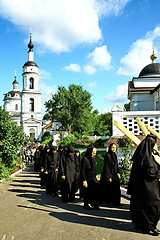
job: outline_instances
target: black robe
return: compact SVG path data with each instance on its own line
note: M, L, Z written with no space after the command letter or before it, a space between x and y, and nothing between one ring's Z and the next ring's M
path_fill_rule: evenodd
M48 172L47 177L47 179L46 190L48 194L57 194L57 183L58 171L57 171L59 168L59 163L60 159L59 154L58 152L53 153L51 151L50 154L46 155L45 169L45 173L46 171Z
M36 149L35 153L34 154L34 170L37 172L41 171L40 170L40 160L41 154L39 149Z
M120 191L120 182L118 176L119 171L117 157L116 153L115 153L110 150L110 151L107 152L104 158L104 167L101 175L100 184L101 200L107 202L107 203L111 203L114 205L119 205L120 203L121 194ZM112 180L112 182L107 181L111 178Z
M61 172L62 176L65 176L65 180L62 180L61 185L61 189L62 201L64 202L73 201L75 197L75 194L77 189L76 185L75 176L77 171L76 170L76 165L74 155L67 155L62 163L61 168Z
M153 148L156 142L154 136L148 135L140 144L137 148L132 158L133 163L131 171L128 189L128 194L131 194L130 210L132 222L133 222L140 227L150 230L155 229L159 219L160 215L160 191L158 179L160 178L160 166L156 163L152 154L153 152Z
M97 203L99 199L98 194L98 181L96 177L97 173L96 168L96 162L95 158L93 158L92 159L91 154L86 154L85 157L82 158L81 165L81 181L87 181L88 185L88 187L84 187L83 189L84 205L88 205L88 203L91 203L92 206L94 206L96 202Z

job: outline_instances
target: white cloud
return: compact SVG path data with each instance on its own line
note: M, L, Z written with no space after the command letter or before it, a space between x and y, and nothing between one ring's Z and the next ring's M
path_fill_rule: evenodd
M117 73L121 75L129 75L127 76L139 75L140 72L144 66L151 63L151 61L150 57L152 53L152 44L153 42L157 43L154 45L156 46L155 51L158 55L158 47L160 47L159 41L160 39L160 26L158 26L152 31L147 32L146 36L144 38L140 39L133 43L128 54L121 59L121 67L119 68Z
M84 66L83 67L83 71L88 74L91 75L95 73L96 73L97 69L96 71L96 68L91 65L86 65Z
M96 2L99 15L100 16L106 15L107 16L115 15L116 16L122 13L124 8L125 8L125 6L132 0L102 0L102 2L101 0L99 4L99 1Z
M83 66L83 71L88 74L91 75L95 73L99 70L110 70L112 68L111 63L111 56L107 49L107 47L108 46L104 45L103 46L95 48L93 52L89 53L87 57L88 61L86 65Z
M107 47L108 46L104 45L103 46L95 48L93 52L88 55L88 57L90 65L91 65L95 67L99 67L101 69L107 70L111 68L111 64L110 66L111 60L111 56L107 49Z
M99 115L100 114L104 114L110 112L111 112L111 108L98 108Z
M63 70L77 72L81 72L81 68L79 64L75 64L71 63L70 65L64 67Z
M91 82L87 84L87 87L92 88L93 88L97 87L97 83L95 82Z
M51 78L51 73L46 71L47 70L44 70L40 69L39 72L39 79L42 80L40 79L50 80Z
M59 52L68 51L72 48L80 44L87 43L89 44L96 43L102 39L102 33L99 25L99 21L102 16L117 15L122 12L125 6L130 0L68 0L70 1L62 0L13 0L0 0L0 16L10 21L14 24L18 26L22 31L28 31L30 27L32 27L33 33L33 38L35 43L40 45L41 52L47 50L54 52Z
M50 73L45 70L40 70L39 73L39 90L42 94L41 107L42 111L42 115L46 114L45 113L45 108L44 103L50 99L52 95L53 94L57 92L57 88L56 85L48 85L42 80L51 80L51 73Z
M128 102L127 96L128 90L128 83L125 83L127 84L117 86L115 91L112 92L105 97L106 100L114 103L121 102L119 103L124 103Z

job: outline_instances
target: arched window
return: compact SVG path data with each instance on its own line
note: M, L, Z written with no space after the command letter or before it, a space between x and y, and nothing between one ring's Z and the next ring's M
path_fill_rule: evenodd
M34 78L32 76L29 81L29 89L34 89Z
M18 110L18 104L15 105L15 110Z
M35 136L35 129L31 128L29 131L29 136L33 138L34 140Z
M30 106L29 111L34 111L34 99L32 98L30 99L29 108Z

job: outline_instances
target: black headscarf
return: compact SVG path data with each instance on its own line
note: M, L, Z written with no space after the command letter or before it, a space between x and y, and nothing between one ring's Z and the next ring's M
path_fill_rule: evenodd
M88 158L90 161L92 168L93 170L93 166L94 168L96 164L95 160L96 159L92 157L92 152L94 148L95 148L93 144L90 144L87 148L87 149L85 153L84 157Z
M84 156L88 158L89 160L91 158L92 152L94 148L95 148L93 144L90 144L87 148L87 149Z
M51 146L50 150L51 148L51 151L57 151L57 146Z
M72 146L70 146L67 148L66 157L69 157L73 162L74 158L74 154L75 148ZM73 153L71 156L70 153Z
M112 164L115 165L115 161L117 160L117 156L116 153L111 150L112 146L117 144L114 143L112 143L109 145L108 152L110 155L112 160Z
M65 150L65 145L64 144L60 144L58 150L58 152L61 151Z
M152 155L154 146L156 142L157 138L155 135L149 135L151 134L147 135L145 139L143 140L142 141L137 148L132 158L132 160L133 162L138 161L139 164L142 165L151 166L153 163L152 159L153 159Z

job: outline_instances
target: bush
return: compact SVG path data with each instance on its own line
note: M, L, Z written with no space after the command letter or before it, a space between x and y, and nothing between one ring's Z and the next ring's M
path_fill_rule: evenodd
M131 141L127 138L126 138L122 140L121 138L120 143L121 148L119 148L120 152L121 152L122 156L120 159L119 165L121 177L120 181L122 185L123 184L128 185L130 176L130 173L132 165L131 159L132 155L133 149L131 142Z
M0 180L6 180L10 178L10 171L8 167L6 167L4 163L3 164L1 157L0 159Z
M52 138L53 140L53 136L48 132L45 132L42 137L42 141L44 141L49 138Z
M70 135L69 135L65 137L61 138L63 139L56 144L59 145L62 143L67 147L73 145L75 146L77 143L77 138L72 134Z

